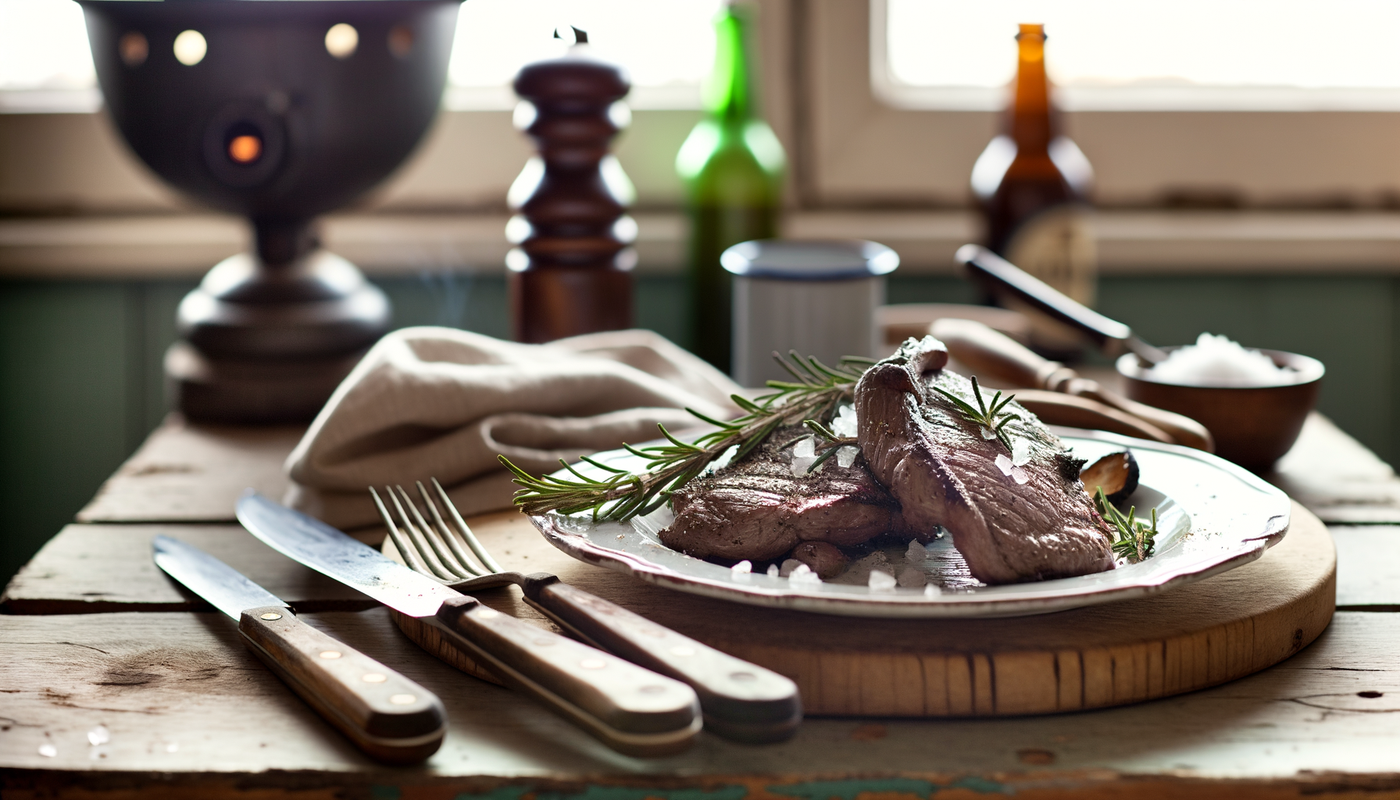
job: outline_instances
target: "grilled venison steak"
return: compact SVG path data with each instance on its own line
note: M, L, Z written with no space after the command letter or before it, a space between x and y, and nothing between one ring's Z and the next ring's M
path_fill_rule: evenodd
M1008 427L1012 441L1023 440L1029 445L1030 461L1007 472L996 463L999 454L1008 468L1013 454L998 439L989 439L948 400L929 387L938 386L977 407L970 380L943 369L948 357L945 346L931 336L919 341L910 338L894 355L868 370L857 385L855 402L860 447L872 474L902 506L903 522L918 539L931 539L939 525L947 529L974 577L991 584L1074 576L1113 569L1110 532L1078 479L1080 463L1038 419L1014 402L1005 409L1021 418Z
M690 481L671 497L676 521L659 535L664 545L700 558L769 560L779 558L804 541L821 541L840 546L856 545L899 526L899 505L867 472L860 458L849 468L840 467L834 457L826 461L819 472L799 477L793 476L791 449L779 450L780 446L807 432L801 425L778 429L741 461L725 467L708 476Z

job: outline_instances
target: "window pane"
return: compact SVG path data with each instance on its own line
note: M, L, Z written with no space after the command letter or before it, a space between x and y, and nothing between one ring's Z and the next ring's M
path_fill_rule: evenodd
M1394 32L1400 24L1400 3L1390 0L1086 0L969 2L946 0L883 0L884 23L884 77L890 88L942 89L1003 87L1012 77L1016 58L1014 36L1018 22L1044 22L1048 36L1046 61L1052 80L1065 89L1069 105L1092 105L1096 96L1184 97L1228 94L1241 98L1314 95L1321 89L1351 91L1351 97L1376 97L1400 89L1400 50L1394 46Z

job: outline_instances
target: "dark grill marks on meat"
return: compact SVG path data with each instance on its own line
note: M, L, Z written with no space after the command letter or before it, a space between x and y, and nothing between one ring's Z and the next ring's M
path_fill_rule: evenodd
M983 438L977 426L929 387L935 385L976 405L969 380L945 370L946 348L932 337L907 341L895 355L870 368L856 387L856 407L861 448L872 473L903 507L903 523L921 540L931 539L939 525L947 529L976 579L990 584L1073 576L1112 569L1111 535L1076 476L1071 478L1062 443L1032 415L1013 402L1006 410L1022 418L1009 427L1013 444L1018 438L1029 443L1030 461L1021 468L1027 481L1019 484L996 464L997 455L1012 456L998 440Z
M835 457L827 460L819 473L796 477L791 472L791 449L778 449L807 431L799 425L778 429L742 461L732 464L711 475L690 481L671 497L675 520L659 537L669 547L699 558L770 560L786 554L803 541L821 541L844 547L855 545L898 527L899 506L858 461L849 468L840 467Z

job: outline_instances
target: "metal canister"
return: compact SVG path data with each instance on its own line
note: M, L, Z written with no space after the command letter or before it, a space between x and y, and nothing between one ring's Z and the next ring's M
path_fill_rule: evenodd
M900 257L891 249L875 242L860 240L792 240L773 239L744 242L725 250L720 262L733 277L733 377L743 386L762 386L767 380L791 378L772 356L795 351L834 366L843 356L874 357L880 354L880 339L875 323L875 310L885 302L885 276L898 267Z

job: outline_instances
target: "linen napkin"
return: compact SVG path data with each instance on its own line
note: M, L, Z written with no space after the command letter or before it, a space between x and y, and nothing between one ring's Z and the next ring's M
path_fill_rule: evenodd
M412 492L412 481L437 477L464 516L511 507L515 487L496 457L502 454L532 474L556 471L561 458L572 463L583 455L658 438L658 422L674 432L700 424L685 407L721 420L740 413L728 398L741 389L723 373L652 331L634 330L588 334L541 345L518 344L456 329L420 326L391 332L372 348L334 393L285 464L293 484L283 502L345 530L380 524L366 487L400 483Z

